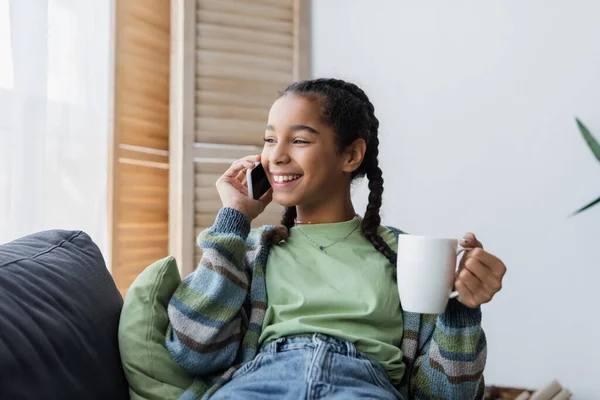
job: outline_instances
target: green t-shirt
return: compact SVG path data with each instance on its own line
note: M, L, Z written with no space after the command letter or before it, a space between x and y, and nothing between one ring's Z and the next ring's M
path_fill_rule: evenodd
M404 371L400 347L403 331L403 320L396 284L392 277L392 267L387 260L362 234L358 225L361 221L358 217L350 221L327 224L303 225L292 228L286 243L271 248L266 269L266 278L268 305L261 335L259 340L260 344L290 335L320 333L351 342L361 351L383 365L392 383L399 383ZM385 241L396 251L397 243L394 232L381 226L379 232ZM318 246L325 246L340 239L340 241L321 251Z

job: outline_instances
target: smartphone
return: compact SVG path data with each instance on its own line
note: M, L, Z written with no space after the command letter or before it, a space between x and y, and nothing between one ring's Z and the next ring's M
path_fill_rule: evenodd
M247 171L248 196L256 200L261 198L271 187L262 164L259 162L255 162L255 167Z

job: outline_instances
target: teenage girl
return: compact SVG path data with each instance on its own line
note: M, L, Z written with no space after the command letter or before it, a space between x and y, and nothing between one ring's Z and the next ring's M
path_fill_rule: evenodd
M398 229L380 225L383 185L382 172L378 165L378 121L367 95L354 84L334 79L317 79L293 83L271 107L264 136L263 153L234 162L216 184L223 205L212 227L199 234L198 242L204 254L196 271L186 278L171 298L168 310L170 322L166 344L174 359L197 379L181 399L367 399L465 399L482 398L484 389L483 373L486 357L486 342L481 326L480 305L490 301L500 289L506 268L500 260L484 250L473 234L465 234L462 245L475 248L464 255L454 284L460 296L450 301L443 315L422 315L403 311L398 296L395 271ZM260 160L273 187L259 200L250 199L243 177ZM272 200L286 207L280 227L267 226L251 231L250 224ZM358 215L351 201L351 181L367 176L370 200L363 216Z

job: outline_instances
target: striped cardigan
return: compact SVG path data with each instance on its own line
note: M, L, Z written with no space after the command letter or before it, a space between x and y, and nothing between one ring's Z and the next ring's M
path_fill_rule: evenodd
M196 378L179 400L207 399L227 381L238 368L256 356L267 303L265 272L270 246L271 225L251 231L249 221L239 212L230 208L222 208L213 226L199 234L198 240L203 255L197 270L184 280L173 295L168 306L169 323L166 345L175 361ZM483 372L486 359L486 340L480 325L481 310L468 308L452 299L444 314L437 316L403 312L404 330L401 346L407 370L398 388L405 399L465 399L482 398L484 389Z

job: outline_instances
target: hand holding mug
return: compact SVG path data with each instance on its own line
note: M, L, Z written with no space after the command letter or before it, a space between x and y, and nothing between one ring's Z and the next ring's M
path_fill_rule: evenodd
M506 272L506 267L500 259L484 250L482 245L477 239L473 233L466 233L460 243L461 246L467 248L474 248L465 252L459 266L454 283L454 287L458 294L458 300L466 306L472 308L476 308L485 303L488 303L502 287L502 280Z

